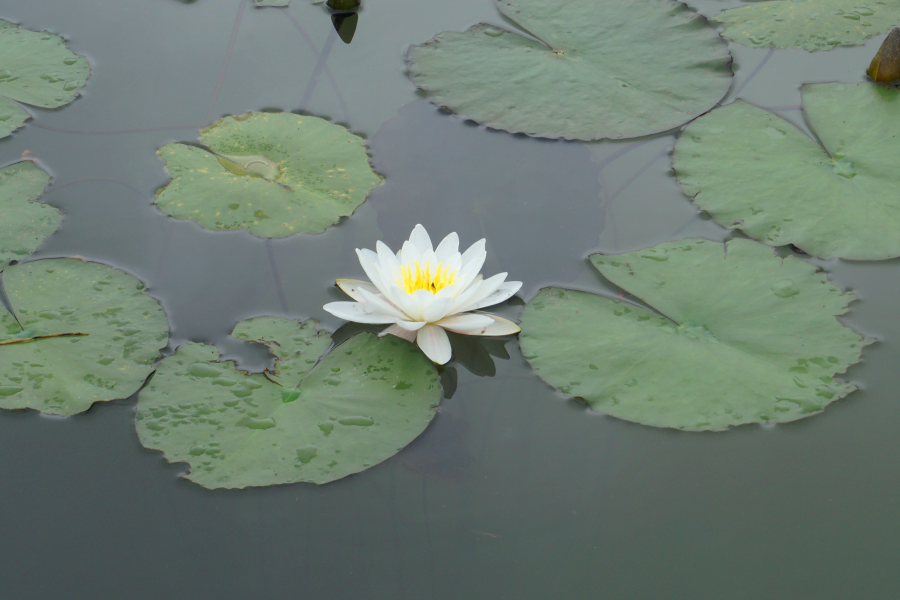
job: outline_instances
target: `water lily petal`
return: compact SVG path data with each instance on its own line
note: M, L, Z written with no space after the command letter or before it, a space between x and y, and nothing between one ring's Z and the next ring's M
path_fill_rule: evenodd
M493 319L493 323L483 330L479 331L468 331L464 333L468 335L489 336L502 336L518 334L521 330L519 326L513 322L496 316L496 315L485 313L477 313L488 316Z
M463 290L467 290L477 279L486 257L486 253L482 250L479 254L471 256L467 259L463 257L463 264L459 271L455 284Z
M413 292L414 293L409 296L416 301L423 310L428 306L434 301L434 294L427 290L421 289Z
M422 350L429 359L438 364L445 364L450 360L452 353L452 349L447 334L441 327L434 325L427 325L418 331L417 339L417 343Z
M515 294L521 288L522 282L515 281L503 282L493 293L492 293L476 304L475 309L494 305L503 302Z
M380 262L376 254L370 250L362 249L364 250L357 249L357 253L361 266L371 281L381 293L390 298L387 282L384 281L380 267Z
M437 262L434 251L429 249L421 254L419 261L420 266L424 270L428 267L429 274L433 277L436 272Z
M494 293L504 283L507 273L499 273L481 282L477 292L472 298L469 304L457 307L457 312L466 312L474 309Z
M427 322L432 323L444 318L453 307L455 303L454 298L440 298L435 300L424 309L423 314L423 320Z
M423 309L419 302L411 295L407 295L404 291L398 289L394 297L394 303L405 315L406 313L408 319L415 321L422 320L423 313Z
M492 317L481 314L465 313L445 317L434 324L448 330L463 334L475 331L483 331L495 322Z
M405 241L397 255L399 263L403 266L412 265L420 259L421 253L411 242Z
M459 239L456 233L452 232L443 239L435 250L435 256L437 261L448 266L452 267L455 260L459 254Z
M481 299L480 290L483 281L482 276L479 274L468 288L456 297L455 305L450 314L454 314L464 312L463 308L474 304L476 297Z
M470 246L462 255L462 265L464 266L476 257L486 252L485 248L486 244L486 239L481 239ZM478 269L480 271L480 265Z
M410 342L415 342L417 336L417 332L408 330L398 326L399 325L391 325L379 333L379 337L383 337L387 335L393 335Z
M426 251L433 252L433 248L431 240L426 230L421 224L417 224L410 235L409 241L417 248L420 253L424 254Z
M400 327L409 331L417 331L423 327L428 324L424 321L406 321L398 320L396 324Z
M460 293L461 289L458 285L454 284L446 287L440 290L434 294L435 299L444 298L454 298Z
M383 314L390 315L400 320L408 320L409 317L392 304L387 301L382 297L378 296L363 288L359 288L359 292L363 299L363 303L370 305Z
M326 311L337 317L345 320L359 323L376 324L391 324L396 322L398 318L378 312L375 308L367 304L355 302L332 302L323 307Z
M355 300L359 302L363 301L362 297L359 293L359 289L363 288L374 294L380 293L376 286L369 282L349 279L338 279L335 283L342 291Z
M380 241L376 242L377 255L380 262L381 269L383 274L387 274L391 279L396 280L401 278L401 266L397 257L390 249L387 245Z

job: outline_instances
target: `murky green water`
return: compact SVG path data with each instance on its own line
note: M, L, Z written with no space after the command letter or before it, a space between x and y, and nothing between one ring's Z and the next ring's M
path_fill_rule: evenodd
M849 325L881 339L848 374L865 388L808 420L767 428L747 426L722 434L688 434L645 427L590 413L547 387L528 368L515 343L461 344L443 380L453 393L423 437L385 464L328 486L293 485L241 491L210 491L178 478L185 465L166 465L160 453L142 450L133 427L134 399L96 406L81 416L54 420L29 411L0 413L0 507L4 516L0 552L4 598L148 599L175 598L481 599L608 598L796 599L897 598L900 592L896 568L900 547L900 453L897 351L900 262L855 263L819 260L836 282L862 297L848 316ZM36 257L81 256L115 265L144 280L169 314L173 347L188 339L216 344L247 368L261 368L265 356L227 337L235 322L260 314L311 317L334 329L342 324L320 308L341 294L330 285L336 276L362 277L354 251L383 239L395 248L419 221L438 239L456 229L464 245L488 237L486 272L506 271L524 283L523 299L550 283L593 291L611 290L583 259L593 251L622 252L685 237L723 238L725 231L697 213L668 172L674 136L588 145L525 138L485 129L447 115L416 95L402 68L405 47L481 21L504 24L488 0L371 0L360 14L356 38L347 46L335 35L328 13L304 0L287 9L255 9L243 0L0 0L0 17L67 36L71 49L90 58L94 71L81 99L60 111L35 111L37 119L0 144L0 165L30 150L56 178L43 199L65 211L65 222ZM301 110L335 120L370 139L375 168L387 177L354 216L324 234L267 242L243 233L208 233L191 222L171 220L151 205L155 190L168 181L155 150L170 141L193 141L199 128L222 116L267 108ZM802 82L859 81L883 35L863 47L815 53L732 47L737 72L731 95L768 108L804 127L798 91ZM708 14L740 2L695 1ZM514 317L520 308L513 303L501 312Z

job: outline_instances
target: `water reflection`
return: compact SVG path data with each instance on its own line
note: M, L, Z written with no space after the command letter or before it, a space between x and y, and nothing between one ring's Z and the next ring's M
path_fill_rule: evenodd
M496 359L505 361L511 359L505 345L513 338L507 337L483 337L462 335L447 331L453 351L451 362L446 367L439 367L445 400L452 398L457 388L458 376L456 366L460 366L476 377L493 377L497 374ZM337 330L332 336L335 347L361 332L380 333L386 326L348 322Z
M463 247L485 237L488 245L485 272L509 271L509 278L525 281L521 296L528 297L542 282L569 282L584 270L583 256L597 245L599 232L603 229L603 209L598 201L600 185L589 151L580 143L536 139L490 130L445 114L423 99L401 106L396 117L383 125L370 142L374 169L387 179L369 195L369 201L378 211L378 221L389 247L397 247L417 223L422 223L438 240L451 231L459 231Z
M469 446L471 442L471 426L469 421L457 411L439 411L426 431L407 446L397 456L398 461L408 470L426 479L458 485L471 483L473 466L475 461Z
M334 27L340 38L345 44L350 44L356 31L358 20L358 13L340 13L331 15L331 19Z
M360 7L360 0L327 0L326 5L331 13L331 20L334 28L341 40L346 44L350 44L356 31L359 19L357 11Z

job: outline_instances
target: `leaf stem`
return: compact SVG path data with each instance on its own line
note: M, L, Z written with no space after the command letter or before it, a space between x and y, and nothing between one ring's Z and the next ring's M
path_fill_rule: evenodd
M75 332L71 333L50 334L37 336L29 338L18 339L0 342L0 346L21 343L25 343L41 339L76 336L85 336L89 335L88 333Z

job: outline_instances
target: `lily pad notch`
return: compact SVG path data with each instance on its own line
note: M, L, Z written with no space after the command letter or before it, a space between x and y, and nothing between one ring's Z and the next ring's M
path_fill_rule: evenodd
M192 219L207 230L218 231L245 229L254 235L265 238L281 238L300 233L320 233L355 211L365 200L371 190L384 180L372 170L364 140L343 127L320 118L284 112L274 113L252 112L218 121L200 132L201 147L179 143L169 144L158 150L172 181L158 192L155 203L164 212L178 219Z
M315 321L299 322L281 318L261 317L238 323L232 335L236 338L265 344L276 357L274 371L252 374L237 370L234 363L220 361L217 348L189 342L160 362L156 373L139 395L136 425L143 446L163 451L170 462L186 462L192 467L187 479L211 489L252 487L301 482L324 484L367 469L393 456L425 430L434 415L442 394L437 368L409 342L392 336L382 338L362 332L328 351L333 341L327 332L317 330Z
M539 137L586 141L637 137L672 130L713 108L727 94L733 75L727 44L702 16L683 4L669 0L494 0L499 11L534 37L482 23L462 32L443 32L424 44L408 48L407 67L412 81L435 104L488 127Z
M652 310L624 300L558 288L545 288L523 310L520 339L523 353L541 379L568 395L583 398L590 407L618 418L647 425L693 431L717 431L748 423L783 423L811 416L855 390L856 386L833 378L860 360L862 348L871 342L837 321L856 297L835 288L821 270L793 255L782 259L771 248L743 238L723 244L702 240L663 243L649 249L614 256L592 255L591 262L605 278L647 304Z
M21 260L31 254L42 244L44 240L57 230L63 218L62 212L37 200L49 184L51 176L32 161L25 160L0 169L0 272L11 262Z
M723 227L739 229L756 240L771 245L793 245L817 257L856 260L880 260L900 256L900 175L896 167L900 160L900 89L872 83L805 84L801 89L804 112L817 139L812 138L781 117L739 100L714 110L686 126L676 142L673 158L674 172L684 192Z
M45 31L38 32L20 28L16 24L0 19L0 138L6 137L25 123L31 116L19 103L49 110L59 108L72 102L79 94L79 90L85 85L90 74L90 67L86 58L69 51L63 38Z
M13 312L0 307L0 408L11 409L31 408L47 414L70 415L85 411L94 403L130 397L143 385L168 339L168 324L159 302L146 294L143 283L123 272L105 265L72 258L35 260L6 267L2 273L2 284Z

